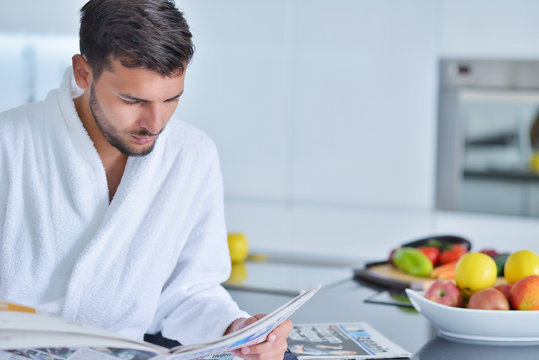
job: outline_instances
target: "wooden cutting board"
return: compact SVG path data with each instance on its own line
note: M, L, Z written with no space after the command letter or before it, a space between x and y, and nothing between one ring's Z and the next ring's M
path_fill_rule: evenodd
M354 277L380 285L396 289L402 289L409 288L417 290L426 290L436 279L419 277L407 274L398 269L386 262L368 263L364 268L354 270Z
M416 290L426 290L436 279L420 277L407 274L396 268L392 265L384 261L382 262L369 263L363 268L354 270L354 277L380 285L396 289L401 289L410 288ZM496 282L496 284L506 283L503 277L499 277Z

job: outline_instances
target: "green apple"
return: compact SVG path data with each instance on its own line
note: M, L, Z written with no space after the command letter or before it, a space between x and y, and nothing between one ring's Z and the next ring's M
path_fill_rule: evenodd
M433 264L426 255L416 248L410 247L404 247L396 250L393 256L393 264L402 271L411 275L423 277L428 277L433 269Z

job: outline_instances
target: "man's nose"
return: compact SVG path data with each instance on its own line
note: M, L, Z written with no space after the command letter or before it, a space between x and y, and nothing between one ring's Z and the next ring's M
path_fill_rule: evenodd
M159 104L154 103L150 103L146 108L144 116L142 120L141 126L153 134L158 134L161 130L163 126L162 112L160 108Z

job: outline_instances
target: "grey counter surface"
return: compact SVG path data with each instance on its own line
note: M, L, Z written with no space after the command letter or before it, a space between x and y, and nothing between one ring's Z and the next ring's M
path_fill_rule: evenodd
M539 359L539 345L507 345L464 343L447 340L438 336L437 332L423 316L409 308L383 304L367 303L363 301L381 290L367 284L358 282L352 279L345 280L324 287L310 300L301 308L296 311L290 319L295 323L324 323L366 321L381 333L413 354L412 359L430 360L461 359ZM270 312L289 300L291 296L236 290L228 290L241 307L252 314Z

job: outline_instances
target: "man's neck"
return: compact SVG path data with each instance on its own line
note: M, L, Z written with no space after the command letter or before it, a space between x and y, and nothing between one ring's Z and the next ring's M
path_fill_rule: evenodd
M128 157L122 153L108 142L101 132L94 118L90 109L88 100L85 94L74 99L75 108L83 125L90 137L99 155L106 173L106 175L109 191L109 201L111 201L121 181Z

